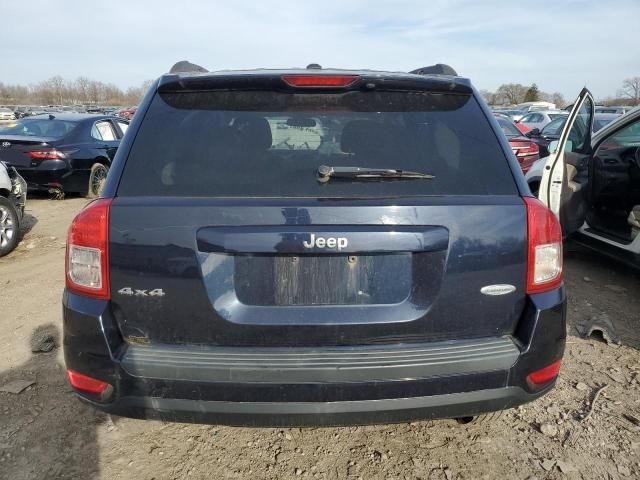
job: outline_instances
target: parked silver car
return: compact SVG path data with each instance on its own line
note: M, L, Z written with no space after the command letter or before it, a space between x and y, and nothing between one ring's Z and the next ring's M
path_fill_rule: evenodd
M523 116L518 122L526 126L532 130L536 128L540 130L556 118L563 116L567 117L568 113L564 111L558 110L547 110L545 111L539 111L531 112Z

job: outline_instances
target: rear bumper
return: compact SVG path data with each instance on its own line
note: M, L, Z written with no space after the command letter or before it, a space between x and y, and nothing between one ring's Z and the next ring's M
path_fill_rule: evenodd
M540 397L550 388L533 395L516 386L460 393L384 399L323 402L232 402L154 397L122 397L110 404L99 404L81 396L80 398L109 413L143 419L156 419L168 421L220 424L240 426L325 426L391 423L441 418L454 418L468 416L515 407Z
M61 188L65 191L81 192L86 190L88 185L89 172L73 169L63 160L44 160L36 167L15 167L18 172L25 180L29 189L45 189L53 187Z
M490 339L479 339L411 345L334 347L309 350L238 348L207 349L131 346L123 342L106 301L91 300L65 291L64 298L64 342L66 367L113 385L113 394L105 401L79 393L79 397L104 411L125 416L181 421L260 426L365 424L466 416L513 407L536 399L550 390L555 382L533 387L527 384L526 375L562 358L565 344L565 297L562 289L530 297L517 328L512 335Z

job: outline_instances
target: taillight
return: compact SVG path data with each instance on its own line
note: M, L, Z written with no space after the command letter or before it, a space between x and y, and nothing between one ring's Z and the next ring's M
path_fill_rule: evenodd
M535 371L531 373L527 376L527 382L530 387L533 388L549 382L556 378L558 376L561 365L561 361L559 360L541 369Z
M359 75L320 75L298 74L290 74L288 75L283 75L282 80L291 86L300 87L346 87L351 85L359 79Z
M112 199L98 199L87 205L74 219L69 229L67 242L66 275L66 285L69 290L83 295L101 299L110 299L108 242L109 216Z
M33 159L44 160L50 160L63 159L67 157L64 152L54 149L49 149L47 150L32 150L27 152L29 156Z
M95 395L100 395L104 393L110 385L109 383L84 375L69 369L67 372L68 379L72 387L77 390Z
M512 149L515 155L519 157L522 157L534 155L539 155L539 149L538 145L532 142L519 142L512 145Z
M524 199L527 209L528 241L528 261L526 293L531 294L545 292L559 287L562 282L562 235L560 223L554 214L541 202L537 198L525 197Z

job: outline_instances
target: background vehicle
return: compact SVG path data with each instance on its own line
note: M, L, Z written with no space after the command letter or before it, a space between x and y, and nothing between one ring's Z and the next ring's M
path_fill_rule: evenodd
M538 145L530 139L521 133L514 123L507 117L496 115L496 119L500 127L507 138L512 149L517 158L523 173L527 172L534 162L540 158Z
M554 386L565 344L564 290L562 286L559 226L551 212L530 196L514 154L483 100L468 80L452 75L421 74L317 69L168 74L157 81L141 107L142 120L131 124L100 197L76 217L70 229L64 309L64 351L70 381L82 399L102 409L123 415L251 425L332 424L402 421L411 418L457 417L506 408L537 398Z
M46 113L45 111L45 107L39 106L28 106L23 113L21 119L22 117L33 116L38 115Z
M559 140L563 128L567 120L568 116L557 117L543 128L542 130L535 129L527 133L527 137L538 145L540 150L540 157L545 157L549 155L548 147L551 142ZM596 132L620 116L617 114L595 114L592 128L594 133Z
M633 109L633 107L627 106L595 106L595 114L613 114L622 115L628 112Z
M556 104L550 102L540 101L535 101L533 102L527 102L516 105L515 108L521 111L526 114L527 113L537 111L552 111L556 110Z
M523 124L515 122L510 116L504 114L500 111L493 110L493 114L498 118L502 118L506 119L509 123L513 124L516 128L521 134L525 134L529 132L530 130L528 127Z
M14 113L11 109L4 107L0 107L0 121L13 120L16 118Z
M5 165L4 163L0 161L0 257L8 254L16 247L20 239L20 229L26 203L26 183L14 169Z
M529 113L523 116L518 122L523 124L532 130L538 128L536 129L541 129L551 122L553 120L558 117L567 115L564 111L554 110L552 111L538 111Z
M494 113L499 113L507 116L510 117L513 121L517 122L518 121L527 113L521 110L508 110L510 109L505 110L499 109L501 110L494 110Z
M583 90L557 143L543 168L539 194L542 201L548 204L562 222L564 235L571 235L578 242L640 269L640 107L621 116L594 134L592 132L594 117L593 99L588 90Z
M130 107L124 108L116 112L115 115L130 120L134 116L136 112L138 107L136 106L132 106Z
M0 159L15 168L27 181L29 188L56 188L68 192L76 192L91 196L96 196L106 176L127 124L126 120L113 117L68 113L56 113L25 118L0 128Z
M26 106L16 106L15 111L14 109L14 114L17 119L23 117L25 112L26 112L28 107Z

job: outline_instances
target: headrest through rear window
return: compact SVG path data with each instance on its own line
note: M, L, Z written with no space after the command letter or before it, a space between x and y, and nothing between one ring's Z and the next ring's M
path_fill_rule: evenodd
M257 150L268 150L272 145L272 137L271 128L267 120L263 117L249 115L245 115L236 118L233 123L233 127L240 133L247 148Z

